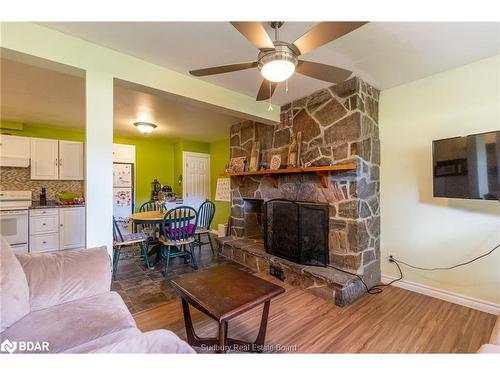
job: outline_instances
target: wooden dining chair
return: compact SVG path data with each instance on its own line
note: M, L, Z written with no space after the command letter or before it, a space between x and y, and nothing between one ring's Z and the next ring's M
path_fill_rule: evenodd
M150 201L143 203L140 207L139 212L154 211L159 211L164 212L165 210L165 206L157 201Z
M209 243L213 256L215 253L210 234L210 229L215 213L215 204L207 199L200 207L198 211L198 222L196 227L195 236L195 246L199 246L198 247L201 252L201 246ZM201 235L206 235L209 242L202 242Z
M129 247L133 250L138 246L143 257L147 267L150 269L151 265L148 258L148 238L146 234L139 232L138 233L122 234L120 230L117 221L113 216L113 276L116 278L118 268L118 264L120 259L122 248ZM127 258L132 258L135 254L129 257Z
M165 212L165 207L163 204L156 201L148 201L141 205L138 212L156 211ZM159 229L156 224L149 224L144 223L140 224L142 232L148 235L151 241L156 237L155 234Z
M177 257L184 257L186 264L190 259L193 268L198 269L194 252L194 246L197 217L197 212L194 208L187 206L180 206L170 210L166 213L161 227L162 233L160 237L161 249L162 256L165 260L164 275L167 276L169 266L170 258Z

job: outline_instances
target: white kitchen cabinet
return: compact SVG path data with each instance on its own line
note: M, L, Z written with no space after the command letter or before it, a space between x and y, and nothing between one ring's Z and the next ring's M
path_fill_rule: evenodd
M59 176L59 149L58 140L45 139L39 138L31 138L30 144L31 164L31 180L58 180Z
M30 219L29 223L30 227L30 233L32 236L40 234L59 232L59 218L58 209L44 210L38 209L34 212L38 213L35 215L30 215Z
M85 207L65 207L59 209L59 246L61 250L76 248L85 248Z
M135 145L115 144L113 144L113 162L118 163L135 163Z
M26 137L13 136L7 135L0 135L0 166L11 167L28 167L30 162L30 138Z
M33 253L40 252L84 248L85 246L85 207L62 207L58 208L46 208L30 209L29 216L29 228L30 242L29 251Z
M42 252L59 250L59 208L45 208L43 209L31 209L29 213L29 248L30 252Z
M53 251L59 250L59 238L58 233L46 233L48 234L43 234L30 237L30 253L42 252Z
M31 159L31 180L84 180L84 148L82 142L62 141L38 138L31 138L31 145L30 149Z
M82 142L65 141L61 140L59 142L59 180L84 180L84 148Z

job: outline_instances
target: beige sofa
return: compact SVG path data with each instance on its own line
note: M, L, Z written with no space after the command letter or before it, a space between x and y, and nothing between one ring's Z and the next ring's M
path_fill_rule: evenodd
M193 349L173 333L166 330L158 330L142 333L137 327L134 320L119 294L110 291L111 279L111 268L110 257L104 247L99 248L30 255L15 255L2 237L0 265L1 276L0 291L0 338L2 352L97 353L194 353ZM25 350L31 347L32 351Z
M489 343L487 344L482 345L478 351L478 353L493 353L500 354L500 314L497 318L496 323L493 329L490 339Z

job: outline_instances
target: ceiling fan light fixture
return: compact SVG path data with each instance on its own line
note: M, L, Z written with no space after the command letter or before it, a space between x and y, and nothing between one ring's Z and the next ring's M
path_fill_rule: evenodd
M274 60L262 66L261 71L262 76L266 79L273 82L281 82L286 80L293 74L295 70L295 66L292 62L285 60Z
M144 134L148 134L152 132L157 126L157 125L147 122L134 122L133 125L136 126L139 131Z
M291 77L299 60L296 55L289 47L286 43L275 42L275 50L264 51L259 54L259 64L258 66L263 77L269 81L274 82L281 82L286 80Z

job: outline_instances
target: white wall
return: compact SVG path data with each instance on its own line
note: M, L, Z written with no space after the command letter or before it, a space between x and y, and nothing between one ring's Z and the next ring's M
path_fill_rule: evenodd
M500 55L381 92L379 115L381 148L381 231L382 275L398 276L394 266L387 262L388 255L392 254L409 263L425 267L446 266L468 260L489 250L500 242L500 203L495 201L455 200L432 197L432 140L495 130L500 130ZM500 250L468 266L450 271L427 272L412 270L403 266L405 279L412 282L500 305Z
M112 165L113 125L113 78L110 74L91 71L87 71L86 76L86 140L85 144L86 162L86 225L87 247L92 247L106 245L108 252L112 255L112 238L110 234L113 232L112 224L113 208L113 170Z

